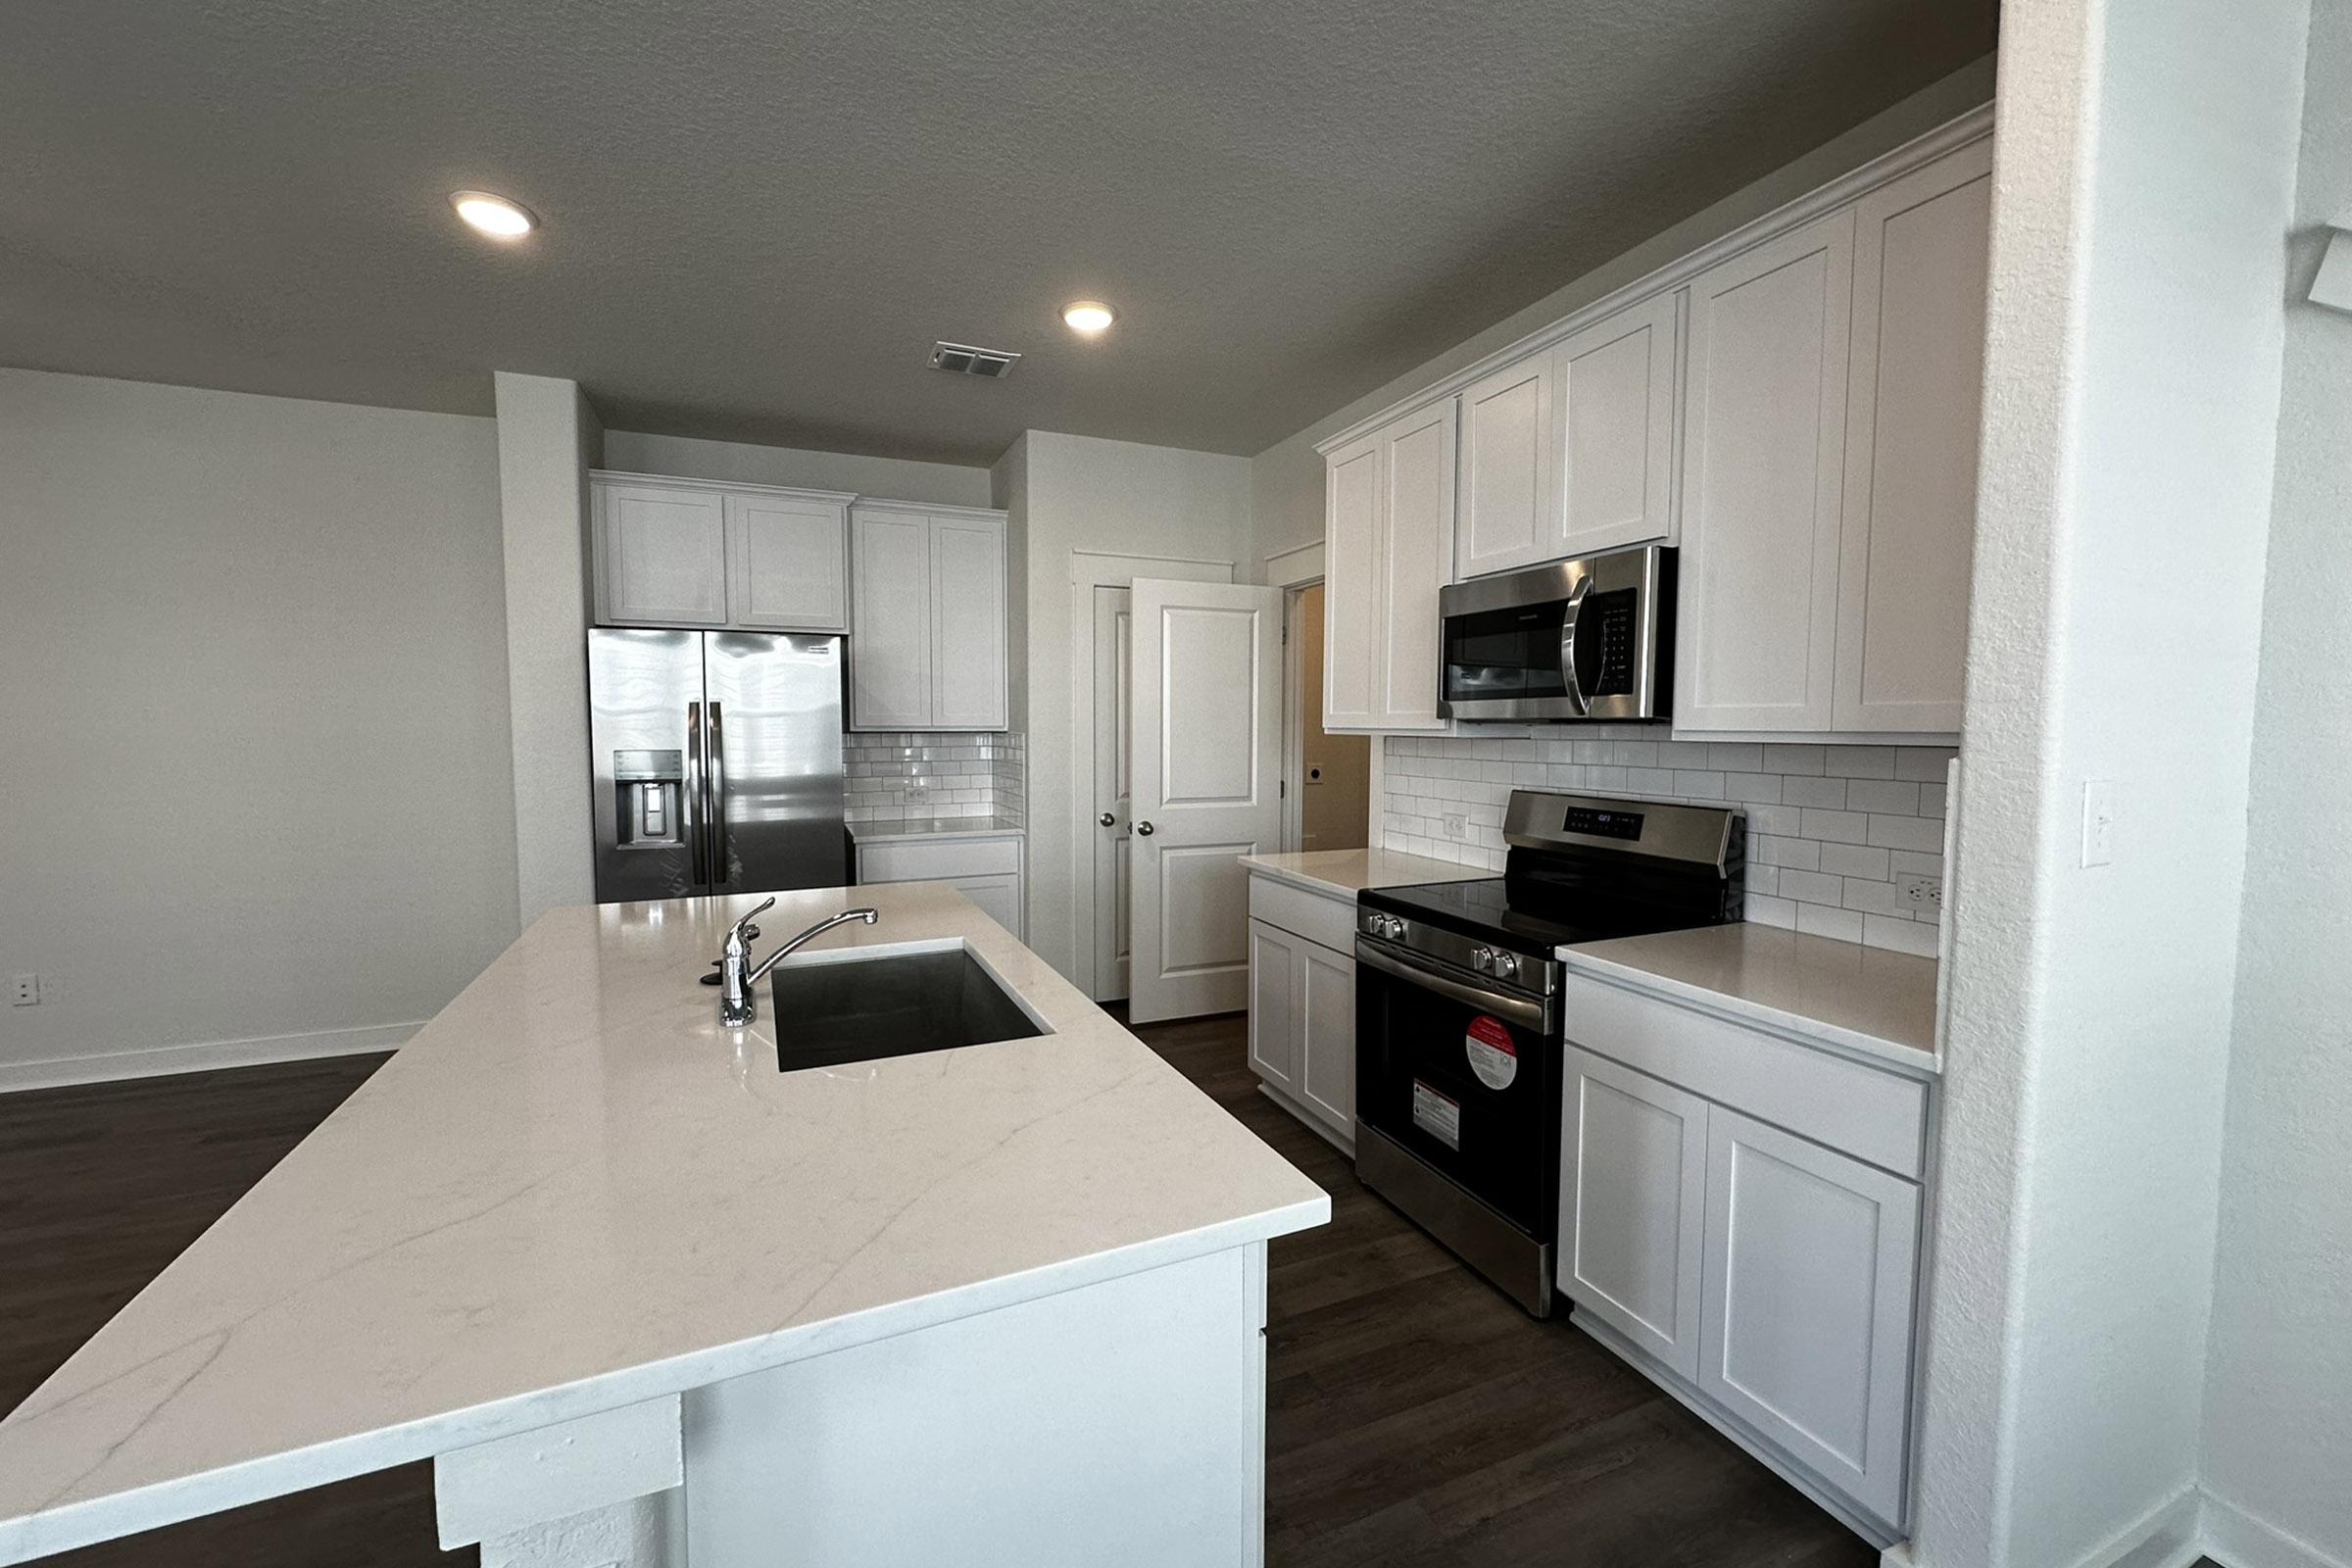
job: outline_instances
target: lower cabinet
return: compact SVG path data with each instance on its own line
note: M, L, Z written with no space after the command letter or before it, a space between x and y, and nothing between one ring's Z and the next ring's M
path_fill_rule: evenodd
M1581 1320L1603 1327L1697 1408L1885 1544L1899 1537L1905 1522L1915 1293L1923 1188L1913 1181L1573 1044L1565 1052L1559 1282Z
M1023 896L1023 835L1014 833L976 837L877 839L858 846L859 883L940 881L953 886L1017 938L1025 939L1025 904Z
M1353 906L1253 875L1250 942L1249 1059L1272 1098L1343 1148L1352 1151L1355 1121L1355 962L1351 954L1330 944L1337 939L1352 944Z

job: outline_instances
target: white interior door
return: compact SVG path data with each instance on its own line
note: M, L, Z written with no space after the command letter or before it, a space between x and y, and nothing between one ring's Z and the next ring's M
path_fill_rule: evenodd
M1275 588L1137 578L1133 583L1132 804L1130 1021L1139 1022L1242 1009L1247 1004L1249 961L1247 877L1239 857L1274 850L1280 836L1281 593Z
M1110 1001L1128 996L1132 923L1128 895L1132 847L1131 719L1132 647L1131 589L1100 584L1093 590L1095 689L1099 699L1093 704L1095 830L1092 870L1095 886L1096 1000Z

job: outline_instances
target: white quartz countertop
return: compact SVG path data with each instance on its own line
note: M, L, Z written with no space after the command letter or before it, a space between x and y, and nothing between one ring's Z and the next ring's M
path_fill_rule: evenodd
M1242 865L1322 894L1351 900L1362 890L1452 881L1489 879L1500 874L1490 869L1464 865L1374 848L1320 851L1242 857Z
M850 831L860 844L911 838L936 838L943 839L1022 835L1025 830L1020 822L1006 817L989 816L985 817L928 817L890 821L860 821L848 823Z
M714 990L695 983L748 896L551 910L0 1425L0 1562L20 1561L1326 1222L1327 1195L949 887L904 883L856 890L882 919L838 930L786 962L841 949L963 941L1054 1033L1034 1039L780 1074L764 985L760 1023L739 1035L717 1024ZM787 892L760 922L772 942L845 906L841 891Z
M1601 976L1911 1069L1938 1070L1935 1034L1937 964L1932 959L1753 923L1734 923L1560 948L1559 956L1571 970Z

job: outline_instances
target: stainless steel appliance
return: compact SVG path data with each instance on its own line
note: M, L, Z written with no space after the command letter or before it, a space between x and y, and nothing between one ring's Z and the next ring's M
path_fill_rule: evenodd
M1506 810L1507 868L1499 878L1366 891L1358 899L1356 1171L1360 1179L1450 1248L1534 1315L1548 1316L1552 1302L1561 1130L1562 1045L1573 1024L1562 1017L1560 946L1736 920L1743 894L1743 819L1732 810L1516 790Z
M852 881L845 829L842 737L843 649L840 637L723 631L598 629L588 632L596 897L604 903L735 892L843 886Z
M1670 717L1676 551L1654 546L1562 562L1447 586L1440 591L1443 647L1439 713L1467 720L1644 720Z

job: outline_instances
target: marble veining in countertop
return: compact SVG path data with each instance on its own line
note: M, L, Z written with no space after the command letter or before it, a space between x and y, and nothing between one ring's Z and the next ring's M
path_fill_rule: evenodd
M1241 864L1320 893L1351 900L1361 890L1492 878L1499 874L1484 867L1469 866L1375 848L1316 851L1243 857Z
M791 1073L777 1071L771 994L751 1031L721 1028L713 990L695 981L752 896L551 909L0 1424L0 1563L14 1562L343 1478L1326 1222L1327 1195L950 887L917 882L856 889L881 921L839 929L784 962L826 961L842 950L964 942L1052 1032L1042 1037ZM769 943L841 908L852 894L810 889L784 893L763 920Z
M1936 1047L1936 962L1928 958L1756 923L1737 922L1561 948L1560 956L1571 969L1602 975L1912 1068L1933 1071L1940 1066Z
M1026 834L1020 820L1002 816L964 817L939 817L935 816L893 820L851 821L846 825L859 844L913 838L962 838Z

